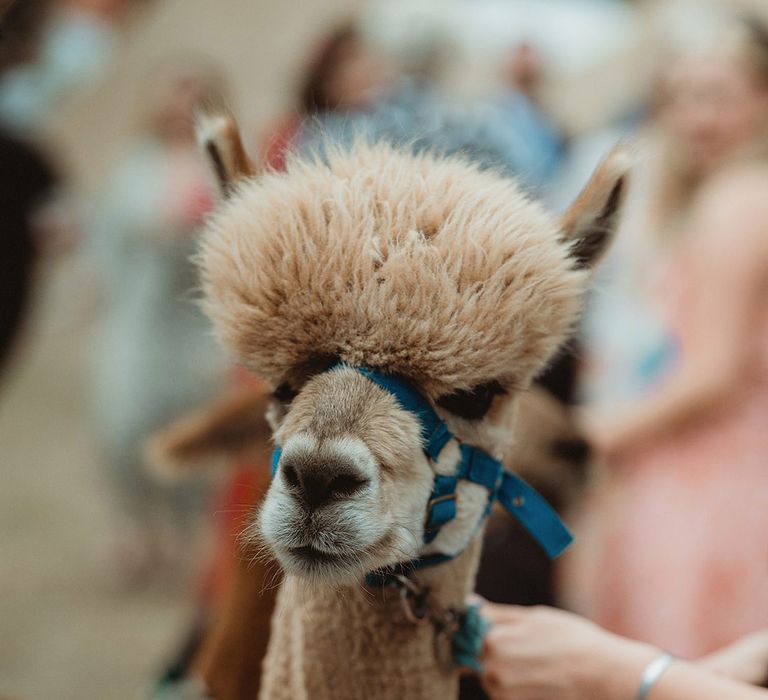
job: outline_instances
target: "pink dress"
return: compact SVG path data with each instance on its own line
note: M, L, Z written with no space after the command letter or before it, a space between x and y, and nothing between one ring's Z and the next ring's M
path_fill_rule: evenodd
M594 614L597 622L616 633L658 645L678 656L690 658L706 654L746 634L768 626L768 303L751 326L756 358L740 383L734 385L730 397L704 418L633 453L618 469L601 505L602 549L598 554ZM667 288L664 299L669 327L678 340L683 361L686 353L686 323L697 300L695 292L700 284L684 261L676 271L674 288ZM716 343L717 319L711 318L711 332Z

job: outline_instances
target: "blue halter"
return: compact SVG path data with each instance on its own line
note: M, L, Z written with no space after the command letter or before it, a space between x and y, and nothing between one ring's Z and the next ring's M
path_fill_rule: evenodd
M572 536L555 511L540 494L521 478L505 470L503 464L479 448L460 443L461 458L455 475L435 475L433 489L427 505L424 540L425 544L431 543L437 536L441 528L457 516L457 486L461 479L483 486L489 492L488 503L483 519L487 518L496 499L513 516L514 516L552 559L560 555L572 542ZM361 367L353 367L356 371L393 396L402 408L415 416L420 421L423 452L435 463L445 446L455 437L427 400L412 385L402 378ZM438 553L424 556L399 566L404 569L418 569L448 561L458 556ZM386 574L373 573L366 578L369 584L386 583ZM276 446L272 459L272 476L277 472L282 449Z

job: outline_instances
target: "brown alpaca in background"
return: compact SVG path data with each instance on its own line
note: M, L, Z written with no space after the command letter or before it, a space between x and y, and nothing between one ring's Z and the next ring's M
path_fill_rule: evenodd
M204 629L195 628L190 639L185 640L181 659L174 659L173 669L183 668L185 677L202 681L209 696L219 700L256 700L260 686L262 662L266 652L274 603L280 580L280 571L274 559L256 555L250 547L237 548L233 561L215 560L216 567L223 563L232 570L225 580L223 589L203 613L206 624ZM256 510L263 500L269 476L266 468L271 450L271 429L264 417L273 394L259 386L246 385L231 391L214 403L181 419L156 435L147 446L148 460L160 473L161 478L178 479L202 469L246 464L250 468L264 472L256 475L248 505ZM192 650L191 659L186 655Z
M250 177L230 154L239 152L231 121L218 117L205 140L229 199L208 226L202 257L208 309L224 342L239 360L269 382L287 402L274 402L270 413L283 454L257 525L288 576L279 595L262 687L262 698L431 698L456 696L457 676L437 663L434 628L405 622L398 595L362 585L366 573L436 552L454 558L412 576L444 608L462 609L473 582L479 548L477 538L489 495L479 484L461 481L456 491L457 514L428 546L423 544L426 508L436 473L451 474L458 464L458 442L451 440L435 462L424 455L417 418L355 367L371 368L405 377L424 395L457 438L499 459L512 448L516 410L520 395L573 328L588 277L586 270L610 238L625 168L621 155L609 158L559 226L509 181L459 161L407 155L388 147L358 145L351 153L331 152L326 162L292 160L286 173Z

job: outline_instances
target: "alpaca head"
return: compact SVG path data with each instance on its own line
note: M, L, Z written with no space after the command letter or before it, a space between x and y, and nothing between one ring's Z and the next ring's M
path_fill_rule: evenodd
M236 167L236 159L215 158L227 198L210 221L202 243L201 261L207 310L222 341L238 360L269 382L275 390L270 416L281 453L270 491L254 525L288 573L331 583L358 580L363 573L429 552L458 553L475 535L487 503L487 492L475 483L461 483L457 492L458 514L427 547L423 544L427 505L436 473L451 473L460 457L458 441L450 442L434 463L423 452L418 418L356 368L367 368L404 378L432 405L458 439L499 456L511 441L510 428L517 398L574 328L590 267L611 235L624 171L624 157L616 155L607 160L584 193L561 221L554 221L509 180L457 160L407 154L389 146L359 144L347 151L328 149L324 159L292 159L285 173L265 173L255 178ZM229 129L207 135L208 152L236 152Z

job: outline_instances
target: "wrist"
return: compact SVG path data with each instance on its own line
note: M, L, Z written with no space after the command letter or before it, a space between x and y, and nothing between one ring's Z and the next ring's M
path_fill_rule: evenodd
M663 653L655 647L611 635L609 642L596 658L599 666L593 676L592 683L587 697L597 700L635 700L645 673L651 663Z

